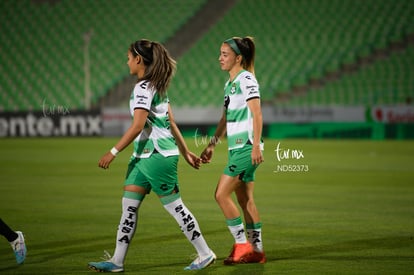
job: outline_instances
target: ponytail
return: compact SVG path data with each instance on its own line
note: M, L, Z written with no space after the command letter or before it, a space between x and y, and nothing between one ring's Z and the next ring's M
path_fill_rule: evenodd
M163 45L158 42L155 42L144 39L137 41L130 46L130 52L135 56L140 55L143 59L144 64L146 67L144 75L141 80L149 80L149 87L156 90L162 98L166 95L168 87L175 73L176 69L176 61L171 57L169 53Z

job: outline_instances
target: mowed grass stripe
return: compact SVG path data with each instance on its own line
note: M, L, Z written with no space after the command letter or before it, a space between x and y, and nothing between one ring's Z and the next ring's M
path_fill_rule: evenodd
M263 236L268 262L264 265L223 266L222 261L230 251L233 241L226 227L223 215L214 200L214 192L217 181L227 161L226 142L216 148L212 163L205 165L198 171L191 168L180 157L179 178L183 200L196 216L206 239L219 258L217 263L199 274L411 274L414 269L414 205L414 170L412 164L414 160L414 141L323 140L270 140L265 140L265 162L257 169L255 193L263 224ZM60 138L56 139L0 139L0 216L15 229L24 231L27 239L28 255L25 265L17 267L11 249L6 240L0 241L0 274L88 274L87 262L99 260L105 249L112 253L121 209L122 183L131 148L121 153L107 171L97 168L97 161L117 140L109 138ZM189 263L194 250L152 192L145 200L139 214L138 228L127 258L125 274L187 274L181 269ZM308 167L308 171L275 172L280 165ZM186 142L194 152L201 153L203 146L189 137ZM276 148L290 151L287 158L278 161ZM298 159L291 155L294 150L301 151L303 156Z

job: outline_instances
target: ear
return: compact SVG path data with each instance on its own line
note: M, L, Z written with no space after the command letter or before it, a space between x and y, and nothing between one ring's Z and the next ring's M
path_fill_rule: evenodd
M142 63L141 62L141 57L139 56L136 57L137 63L138 64Z
M242 55L237 55L236 58L236 62L241 63L242 61L242 57L243 59Z

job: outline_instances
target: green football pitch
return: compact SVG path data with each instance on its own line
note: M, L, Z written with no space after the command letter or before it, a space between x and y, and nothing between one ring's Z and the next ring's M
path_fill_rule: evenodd
M125 274L400 274L414 274L414 141L321 140L267 140L265 142L265 161L258 169L256 175L255 197L263 225L263 241L268 261L265 265L257 264L224 266L222 262L230 251L233 241L213 195L217 181L226 163L227 155L225 142L217 146L212 163L205 165L198 171L193 169L180 157L179 176L182 198L198 220L205 238L219 258L213 266L199 272L183 271L184 267L189 264L195 251L153 193L146 197L139 211L138 227L128 253L125 268ZM113 252L117 227L120 217L123 179L131 148L119 154L108 171L97 168L98 159L117 141L111 138L85 138L25 139L0 139L0 217L14 229L24 231L28 252L25 264L17 267L11 248L4 237L0 242L0 274L84 274L93 273L86 268L89 261L99 261L105 250ZM204 139L187 138L188 146L199 155L203 149Z

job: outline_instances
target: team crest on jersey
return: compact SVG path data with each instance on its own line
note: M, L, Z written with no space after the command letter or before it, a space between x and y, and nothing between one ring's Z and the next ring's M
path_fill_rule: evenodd
M243 144L244 143L242 138L237 138L235 141L236 144Z
M236 83L233 83L231 88L230 93L233 94L236 92Z

